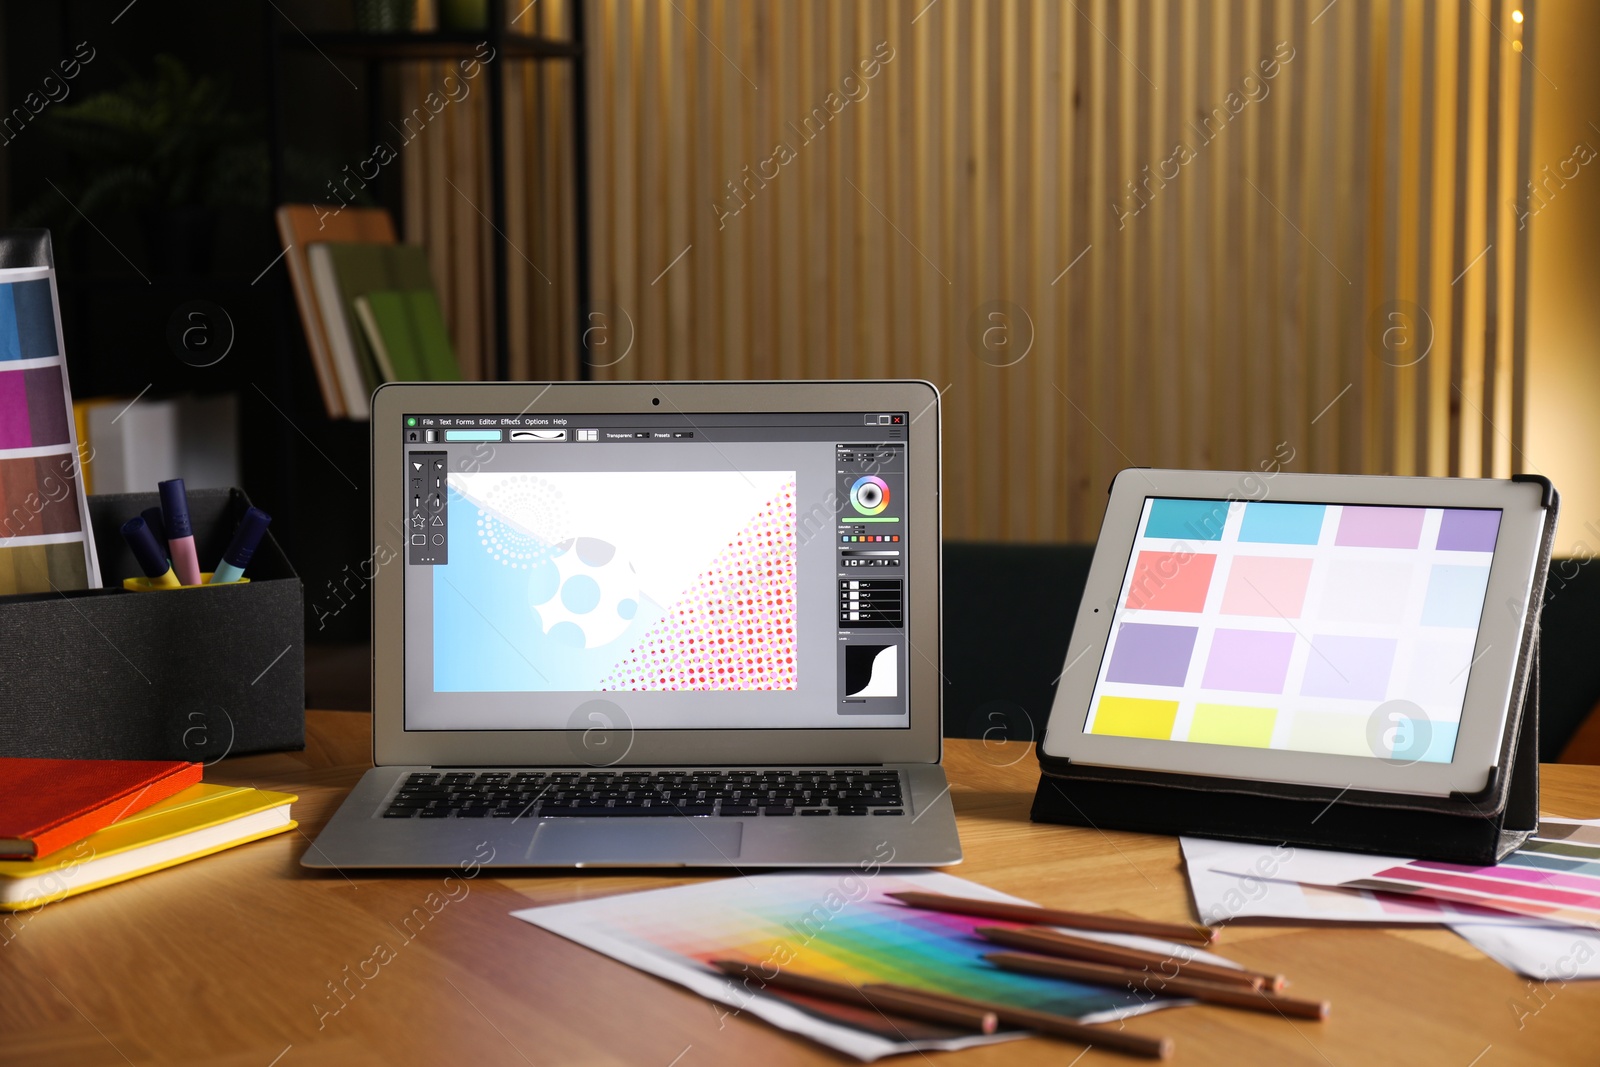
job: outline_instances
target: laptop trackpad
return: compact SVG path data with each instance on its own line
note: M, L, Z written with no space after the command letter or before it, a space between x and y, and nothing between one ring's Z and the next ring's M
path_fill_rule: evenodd
M743 825L732 821L683 817L655 819L554 819L541 821L526 856L531 863L581 866L595 864L629 865L667 864L706 865L730 862L739 857Z

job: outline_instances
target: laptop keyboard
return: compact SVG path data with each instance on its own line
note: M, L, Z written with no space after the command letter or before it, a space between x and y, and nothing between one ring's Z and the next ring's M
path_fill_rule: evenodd
M420 772L409 775L382 814L386 818L642 817L693 816L899 816L905 813L899 772L884 770L741 770L699 771L614 771Z

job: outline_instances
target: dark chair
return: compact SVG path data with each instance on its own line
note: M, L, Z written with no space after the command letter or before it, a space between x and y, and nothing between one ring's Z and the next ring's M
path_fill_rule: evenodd
M1600 700L1600 569L1593 560L1557 559L1552 561L1541 618L1541 657L1540 758L1553 763Z
M947 543L944 547L944 654L945 676L944 732L946 736L1026 741L1040 738L1049 712L1093 552L1093 546L978 543Z
M1071 544L1052 545L951 542L944 546L944 651L945 679L944 734L949 737L1030 740L1042 736L1065 658L1072 627L1093 554L1093 545ZM1540 759L1552 763L1600 698L1600 569L1577 560L1555 560L1552 565L1542 617Z

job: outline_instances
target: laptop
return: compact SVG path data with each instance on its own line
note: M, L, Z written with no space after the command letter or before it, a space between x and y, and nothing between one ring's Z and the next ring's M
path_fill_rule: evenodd
M312 868L614 867L921 867L957 864L962 856L941 757L939 394L927 381L386 384L373 395L372 417L373 766L301 859Z

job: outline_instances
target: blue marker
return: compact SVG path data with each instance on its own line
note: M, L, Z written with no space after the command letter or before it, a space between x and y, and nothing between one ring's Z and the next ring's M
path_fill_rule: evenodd
M238 581L243 575L271 520L269 515L260 509L251 506L241 520L211 579L209 584L222 584Z
M164 556L170 557L166 543L167 539L163 522L160 506L153 506L141 512L141 516L160 546Z
M180 588L180 583L168 562L166 553L159 544L154 534L142 517L134 517L122 525L121 531L140 566L153 588Z
M200 571L187 504L184 482L181 478L158 482L168 551L174 569L182 585L201 585Z

